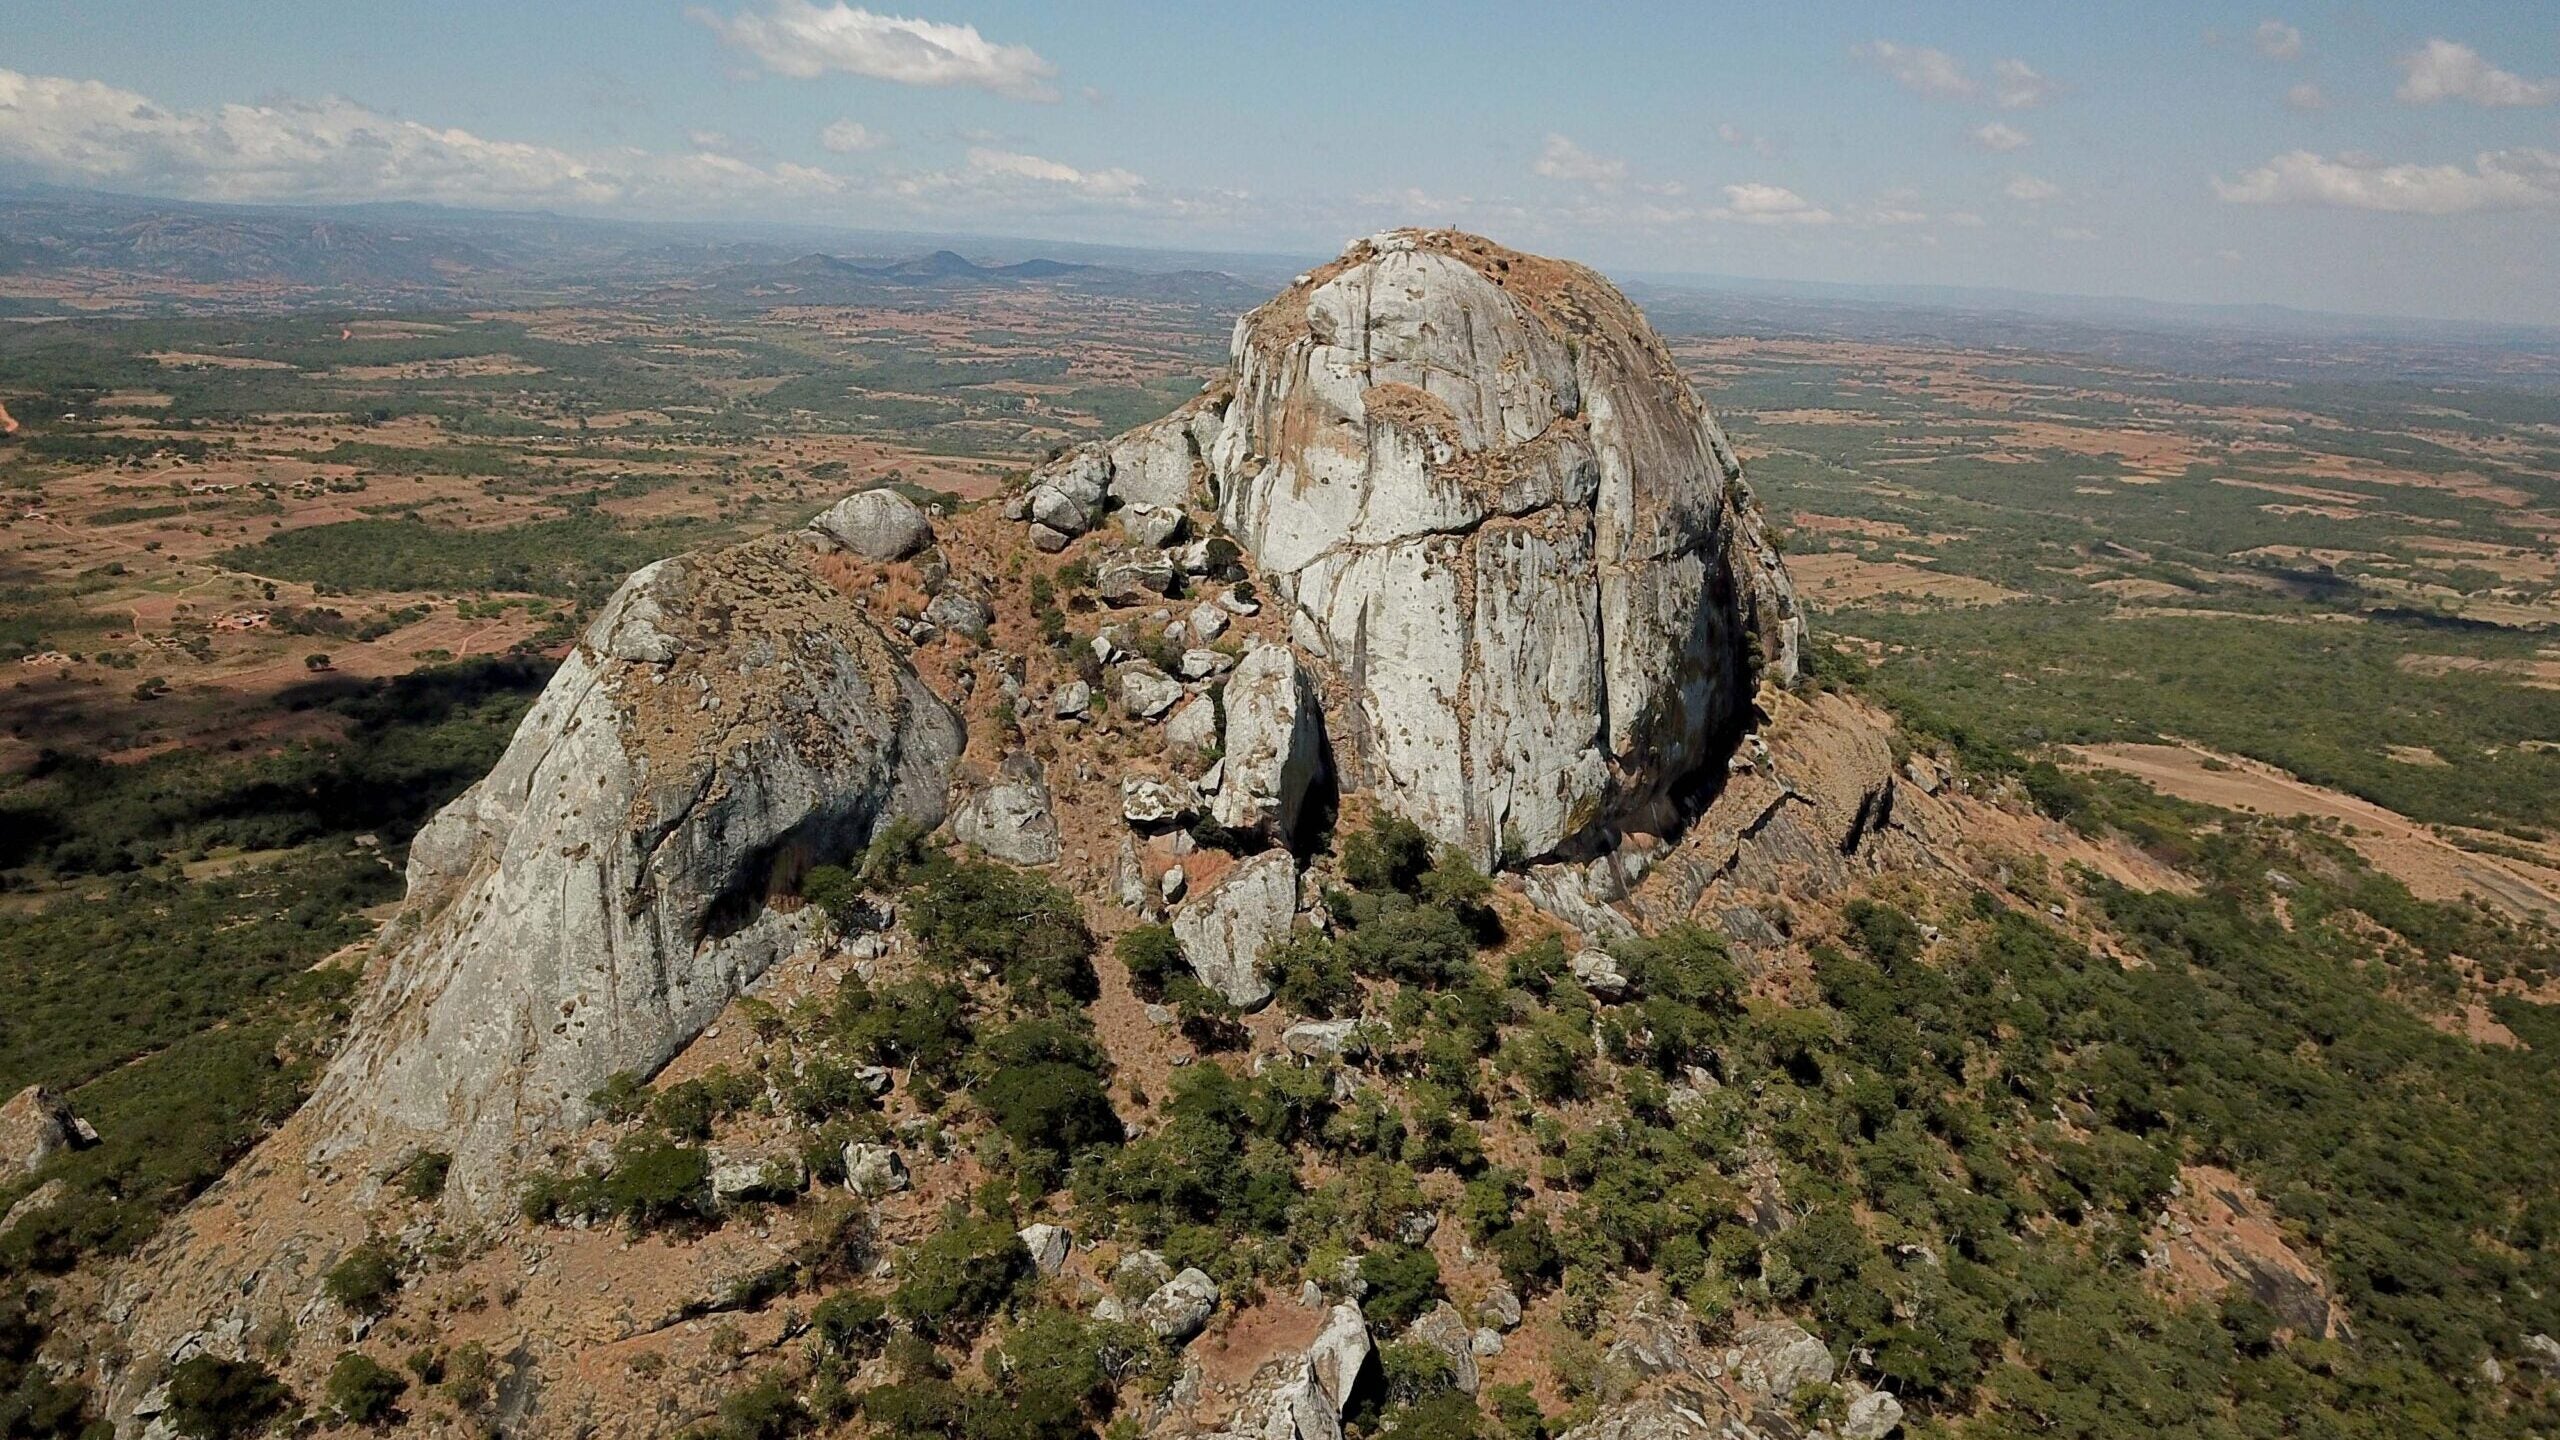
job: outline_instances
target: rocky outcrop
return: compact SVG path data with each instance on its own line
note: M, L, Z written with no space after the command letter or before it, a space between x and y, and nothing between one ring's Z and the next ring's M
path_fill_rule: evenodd
M1265 951L1287 937L1297 908L1297 868L1287 851L1271 850L1240 863L1213 886L1190 899L1175 912L1171 925L1192 967L1203 983L1243 1010L1254 1010L1269 1000L1272 989L1257 967Z
M1295 835L1303 803L1323 769L1323 721L1313 683L1291 649L1277 644L1259 644L1247 652L1229 674L1225 688L1221 786L1211 805L1211 816L1223 827L1284 841Z
M950 821L953 837L993 857L1023 866L1046 866L1059 860L1061 839L1050 790L1037 759L1020 751L1008 756L993 779L961 800Z
M1347 775L1436 837L1489 862L1606 845L1615 826L1654 817L1685 779L1718 762L1757 675L1794 678L1803 623L1728 445L1640 314L1597 274L1450 232L1397 231L1363 241L1239 323L1233 347L1233 395L1207 459L1223 522L1291 610L1291 635L1323 674L1330 736Z
M0 1181L36 1170L55 1154L95 1140L95 1133L75 1115L68 1103L41 1086L30 1085L0 1105Z
M440 813L412 842L407 903L378 948L383 960L345 1046L314 1095L323 1159L356 1151L386 1161L424 1147L452 1154L448 1198L486 1212L513 1202L512 1180L524 1159L587 1118L589 1095L616 1071L652 1074L770 964L799 944L809 912L787 915L762 906L767 888L808 860L856 852L891 817L938 823L962 729L858 608L816 573L812 540L782 535L650 565L626 582L561 666L491 774Z

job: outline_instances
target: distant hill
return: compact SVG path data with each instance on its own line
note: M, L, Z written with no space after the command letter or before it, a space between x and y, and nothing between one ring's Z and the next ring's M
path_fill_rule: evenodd
M1225 272L1198 270L1158 272L1037 257L1008 264L983 264L947 248L927 254L873 265L822 253L810 253L788 261L740 264L669 287L668 296L702 303L750 305L853 305L891 302L920 290L946 292L1047 284L1086 292L1241 309L1260 297L1258 289Z
M766 227L603 221L553 215L463 211L413 204L312 207L205 205L38 186L0 190L0 275L15 282L17 308L97 294L195 309L284 309L302 305L390 307L642 299L685 304L750 307L891 303L922 291L953 292L1008 286L1060 286L1087 292L1240 311L1266 289L1222 271L1175 267L1192 258L1064 246L1097 255L1093 261L1024 254L1026 243L1010 242L1015 259L979 260L925 237ZM849 241L866 252L851 258L828 251Z

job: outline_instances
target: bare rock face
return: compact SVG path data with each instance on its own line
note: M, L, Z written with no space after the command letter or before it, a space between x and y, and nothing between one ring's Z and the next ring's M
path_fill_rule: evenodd
M995 778L962 801L951 819L953 837L998 859L1025 866L1043 866L1055 863L1061 854L1060 830L1052 808L1052 795L1039 762L1027 752L1017 751L1007 757Z
M1296 911L1298 877L1295 861L1286 850L1270 850L1241 862L1209 889L1193 897L1174 913L1172 927L1200 981L1243 1010L1254 1010L1268 1001L1273 991L1257 967L1264 952L1288 936Z
M1716 762L1757 676L1795 678L1803 623L1729 445L1636 309L1595 273L1451 232L1396 231L1363 241L1239 323L1233 347L1233 393L1207 457L1223 521L1291 611L1291 634L1323 676L1329 730L1346 775L1433 835L1487 863L1605 844L1612 827L1651 816L1685 778Z
M799 943L806 918L764 909L768 884L809 858L854 852L889 818L938 823L962 728L851 601L817 576L815 540L784 534L650 565L629 579L560 668L492 773L445 809L413 841L407 902L378 949L387 959L312 1102L322 1159L352 1151L387 1158L425 1147L452 1154L447 1196L482 1212L507 1205L519 1164L588 1116L588 1095L618 1070L653 1074L743 987Z
M1285 841L1296 831L1301 807L1323 766L1323 718L1313 683L1291 648L1264 643L1248 651L1229 674L1224 694L1223 770L1221 787L1212 804L1212 817L1222 826Z

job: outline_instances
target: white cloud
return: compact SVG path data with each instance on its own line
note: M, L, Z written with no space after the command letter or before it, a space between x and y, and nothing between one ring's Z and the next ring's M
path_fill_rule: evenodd
M235 202L299 202L406 199L491 207L556 206L591 209L633 205L692 210L761 197L829 195L845 188L841 176L795 164L757 165L720 152L727 142L707 133L691 154L624 149L585 154L389 117L342 97L173 111L138 93L97 82L0 70L0 156L55 179L192 199Z
M2560 153L2532 148L2480 153L2470 168L2457 165L2386 164L2367 157L2343 155L2333 159L2308 151L2288 152L2228 182L2216 176L2211 184L2218 197L2229 203L2307 205L2408 214L2442 215L2485 210L2508 210L2560 205Z
M1944 218L1947 224L1963 228L1982 228L1987 224L1986 219L1977 213L1968 211L1949 212Z
M2002 190L2011 199L2026 203L2041 203L2058 197L2062 192L2060 187L2044 179L2024 173L2012 175Z
M1132 195L1145 185L1142 178L1126 169L1085 170L1034 155L981 147L968 150L966 158L969 171L975 175L1013 178L1062 187L1092 196L1115 197Z
M2050 232L2054 238L2068 242L2090 242L2099 238L2097 231L2086 227L2055 227Z
M2254 34L2254 44L2261 54L2272 59L2288 61L2299 58L2303 50L2303 34L2298 28L2279 20L2271 18L2261 22Z
M2430 104L2457 99L2483 107L2539 106L2560 103L2560 78L2531 81L2491 66L2478 52L2467 45L2436 38L2399 60L2405 78L2396 93L2399 99L2409 104Z
M2303 112L2312 112L2326 109L2332 104L2320 86L2313 82L2305 81L2294 85L2287 90L2284 101L2288 108Z
M1623 159L1598 155L1584 149L1562 134L1550 133L1546 138L1539 157L1533 164L1534 173L1546 178L1601 187L1613 185L1625 179L1628 169Z
M1931 98L1964 98L1973 95L1978 87L1957 58L1943 50L1922 46L1908 46L1880 38L1854 47L1857 55L1876 64L1904 88Z
M1997 61L1994 66L1996 102L2003 108L2012 109L2034 108L2047 102L2055 92L2056 86L2022 60L2012 58Z
M820 144L831 153L848 154L881 149L890 143L888 137L859 122L848 119L840 119L825 127L820 134Z
M1762 183L1742 183L1722 187L1729 203L1719 218L1729 218L1746 223L1768 225L1801 224L1817 225L1830 223L1836 216L1788 188Z
M974 26L883 15L841 2L822 7L805 0L772 0L768 12L743 11L728 19L700 6L686 11L690 18L710 28L726 44L748 53L772 73L806 80L836 71L915 86L979 88L1020 99L1054 100L1057 94L1047 83L1057 68L1028 46L989 42Z
M1970 138L1977 146L1995 153L2010 153L2027 147L2033 142L2027 134L2005 123L1991 122L1970 131Z

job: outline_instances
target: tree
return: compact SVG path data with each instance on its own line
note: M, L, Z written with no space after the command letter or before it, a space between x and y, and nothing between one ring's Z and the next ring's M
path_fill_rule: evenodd
M324 1392L329 1408L347 1423L366 1426L380 1425L394 1417L396 1404L409 1385L404 1377L360 1352L349 1351L341 1355L332 1368Z
M227 1360L203 1352L176 1366L170 1375L167 1417L178 1433L194 1440L233 1440L259 1433L284 1415L293 1400L289 1391L265 1366L253 1360Z

